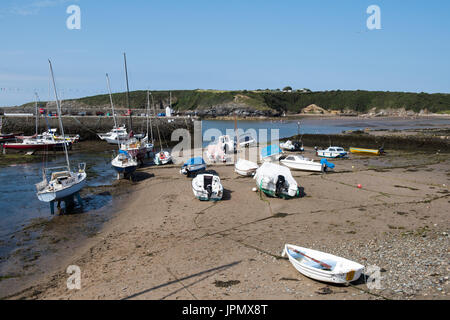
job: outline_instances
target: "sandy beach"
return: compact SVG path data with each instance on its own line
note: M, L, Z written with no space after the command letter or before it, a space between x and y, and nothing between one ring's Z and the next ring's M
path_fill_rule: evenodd
M32 276L4 278L0 283L1 297L10 299L449 299L449 245L449 221L448 217L450 168L448 154L412 152L397 152L387 149L387 155L380 157L352 155L348 160L332 160L336 165L335 173L321 174L291 171L306 195L302 198L287 200L269 198L251 190L256 186L253 179L241 177L234 173L234 165L211 165L220 175L225 191L224 199L217 203L201 202L193 196L190 179L179 174L179 165L140 168L136 182L122 181L119 189L124 190L110 209L110 218L101 228L81 237L74 237L54 224L46 226L47 233L57 237L66 232L68 238L62 243L48 244L51 253ZM381 289L369 289L363 279L350 286L336 286L312 280L298 273L288 261L280 256L285 242L340 255L367 266L378 266L381 271ZM82 271L81 290L67 290L68 265L78 265ZM313 148L308 148L305 155L315 158ZM74 220L76 216L57 217Z

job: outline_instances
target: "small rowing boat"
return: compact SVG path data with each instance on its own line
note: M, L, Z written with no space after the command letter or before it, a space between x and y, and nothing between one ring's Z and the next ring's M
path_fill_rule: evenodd
M383 148L378 149L374 149L360 148L350 147L349 151L352 153L363 154L380 155L384 153L384 152Z
M347 259L322 252L289 244L286 244L282 254L283 257L287 255L290 261L297 271L310 278L320 281L341 284L352 282L359 279L365 266Z

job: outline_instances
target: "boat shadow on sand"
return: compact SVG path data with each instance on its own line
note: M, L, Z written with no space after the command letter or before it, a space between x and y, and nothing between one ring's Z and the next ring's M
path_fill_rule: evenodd
M155 177L156 176L152 173L150 173L142 171L137 171L133 173L132 177L132 181L136 183L139 182L141 182L148 179Z

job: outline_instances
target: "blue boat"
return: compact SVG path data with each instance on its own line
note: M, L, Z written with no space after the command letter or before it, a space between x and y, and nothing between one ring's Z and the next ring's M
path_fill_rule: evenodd
M261 150L261 157L262 161L267 162L274 161L278 161L281 156L283 152L279 146L277 145L271 145L266 147Z
M201 172L206 170L206 164L203 158L201 157L190 158L186 163L184 163L180 171L180 173L188 176L189 177L196 174L196 173Z

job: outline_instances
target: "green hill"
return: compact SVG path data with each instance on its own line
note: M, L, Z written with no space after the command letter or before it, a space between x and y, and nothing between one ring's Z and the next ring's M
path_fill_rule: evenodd
M379 109L397 109L402 108L416 112L426 109L433 113L450 113L450 94L440 94L370 91L341 91L303 92L282 92L273 90L239 91L197 90L178 90L172 91L172 108L179 111L196 110L207 110L213 108L246 108L254 110L267 111L278 113L298 113L304 108L312 104L317 105L327 110L351 110L362 113L374 108ZM107 94L71 100L81 107L109 107L109 97ZM146 105L146 91L134 91L129 93L130 99L130 105L132 109L144 109ZM151 91L157 108L161 108L169 104L169 91ZM117 93L112 95L117 108L127 108L126 101L126 93Z

